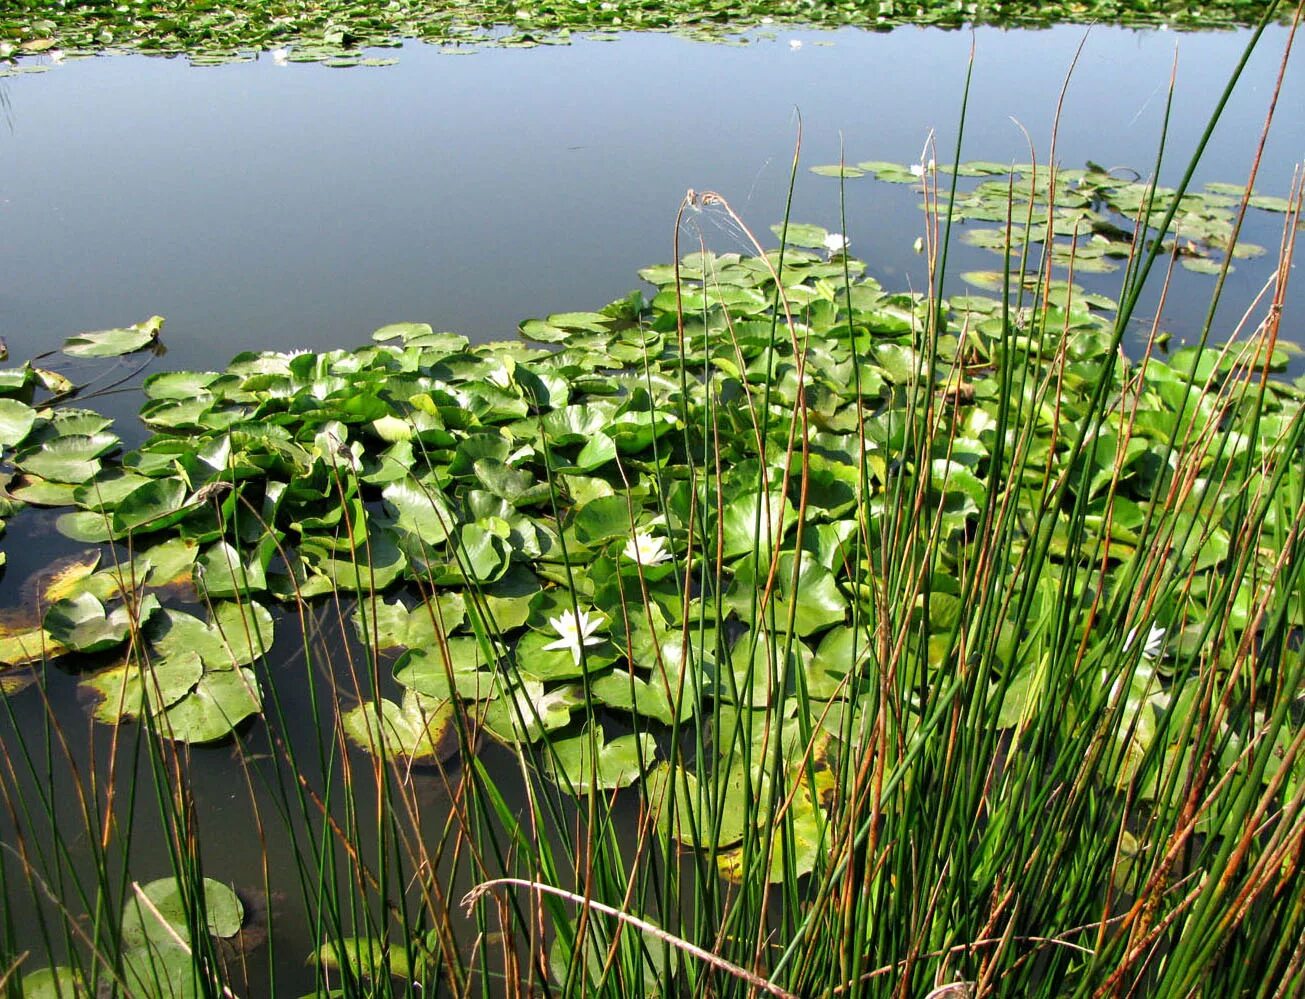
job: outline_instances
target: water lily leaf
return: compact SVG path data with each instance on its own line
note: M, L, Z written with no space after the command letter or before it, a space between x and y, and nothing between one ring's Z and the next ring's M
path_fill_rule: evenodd
M152 618L145 629L146 638L165 657L171 659L189 651L198 653L208 671L229 670L252 663L264 655L272 645L274 628L272 616L262 604L252 601L239 602L225 601L213 605L212 621L206 623L186 613L169 608L161 611Z
M78 999L91 993L82 974L69 966L55 966L41 969L23 976L20 994L29 999Z
M588 331L601 333L607 331L611 322L610 317L595 312L568 312L549 315L546 320L548 324L559 329Z
M246 667L235 669L207 670L191 693L167 709L161 717L160 732L177 741L196 744L215 741L229 735L239 723L261 711L261 695L254 671Z
M67 339L62 347L63 353L79 357L112 357L134 352L157 340L164 322L163 317L157 315L129 327L77 334Z
M550 752L545 756L543 768L544 774L572 794L583 795L595 790L610 790L628 786L638 780L642 772L654 763L657 743L649 733L626 734L606 743L602 728L593 727L576 737L552 741Z
M15 499L28 505L59 507L75 504L77 491L86 487L60 482L52 482L36 476L25 474L17 477L8 487L8 493Z
M814 225L790 222L786 230L782 224L771 225L771 231L778 237L786 240L789 245L812 249L824 249L829 233L825 228Z
M42 628L32 625L27 626L0 624L0 665L9 666L21 666L54 658L67 653L69 649L57 642L51 634Z
M487 491L505 500L516 508L546 501L551 493L547 481L541 481L532 473L514 468L500 461L483 457L474 463L474 474Z
M193 568L199 549L198 543L192 539L176 537L164 540L144 551L137 557L143 567L148 567L146 572L138 573L138 577L143 575L147 585L154 588L172 587L191 583Z
M593 471L603 466L615 458L617 453L616 442L606 433L598 431L589 438L576 456L572 467L578 471Z
M838 696L850 696L854 689L849 689L848 682L862 674L870 660L871 651L868 637L861 631L845 626L835 626L823 636L808 667L807 688L809 696L823 701Z
M197 590L212 599L225 599L265 591L267 584L264 566L273 554L274 544L266 543L250 553L248 558L242 558L241 552L225 541L219 541L201 554L194 565L194 581Z
M495 583L483 591L485 609L490 620L482 623L491 631L506 632L525 624L530 614L531 602L541 589L541 584L536 574L521 566L514 566ZM477 602L468 608L474 620L479 622L482 616Z
M96 693L100 699L92 715L100 722L111 725L122 719L132 720L142 715L154 715L179 701L191 691L203 676L204 666L198 653L186 651L169 658L156 657L147 665L131 661L98 672L82 681L81 687Z
M142 486L155 480L120 467L110 467L104 469L90 481L74 487L73 500L76 504L86 509L98 512L115 508L126 496Z
M592 434L603 432L614 414L611 406L595 403L572 405L551 411L543 416L541 422L544 435L556 446L587 443Z
M83 543L97 543L113 540L116 536L112 528L109 516L100 512L80 510L60 515L56 521L56 529L67 538Z
M375 704L364 704L342 714L341 723L347 736L366 751L386 759L398 757L418 761L444 760L457 751L456 727L454 723L454 708L451 701L426 697L414 690L406 690L401 705L382 699L378 710Z
M1223 270L1223 264L1219 261L1205 257L1182 255L1179 262L1184 269L1199 273L1217 275ZM1236 269L1229 266L1229 271Z
M442 647L438 645L409 649L394 664L395 679L404 686L436 699L447 700L456 695L466 700L486 700L496 696L505 683L494 669L479 639L464 636L448 639ZM448 663L444 656L447 649Z
M329 941L321 945L314 956L320 966L329 970L337 971L346 966L351 969L352 973L374 979L397 977L412 980L423 976L424 972L420 965L414 969L405 950L397 946L386 946L380 941L370 937L346 937L336 941Z
M803 550L797 563L797 580L794 586L794 554L788 551L780 556L773 598L776 602L778 620L786 622L791 599L795 604L793 627L797 635L805 637L844 621L849 604L839 589L834 576L809 552ZM764 562L758 569L751 560L746 560L736 572L735 582L726 597L727 601L745 620L749 616L752 602L763 584L769 567Z
M509 745L524 741L535 742L546 732L556 731L570 723L572 712L583 703L583 690L579 685L568 684L546 692L542 682L526 679L478 709L481 724L490 735Z
M729 847L742 839L750 817L756 814L755 806L748 796L744 770L737 766L710 779L703 780L677 764L660 763L646 776L647 799L658 816L659 827L684 845L702 847ZM756 792L755 782L751 789Z
M397 516L396 529L415 535L426 545L435 545L447 539L455 520L441 492L428 483L423 483L409 476L402 480L390 483L382 491L383 498Z
M93 435L69 435L57 437L36 447L21 452L12 460L16 467L49 480L77 484L84 483L98 473L101 467L99 457L120 443L115 435L102 433Z
M163 529L175 523L188 512L186 506L187 489L185 483L178 478L150 479L130 492L118 503L113 515L113 523L115 534L124 536L136 531L147 532Z
M573 523L576 535L585 544L595 546L615 538L628 538L633 537L631 500L625 495L614 495L593 500L576 510Z
M209 982L206 987L202 985L192 952L169 937L136 947L125 948L122 953L125 993L145 999L198 999L212 992L215 983Z
M76 596L84 587L88 578L93 574L100 564L101 554L94 549L52 561L45 569L33 575L24 585L25 592L31 591L35 596L35 603L39 606L47 606L64 599Z
M374 331L371 338L375 341L382 342L397 339L407 342L414 339L424 338L434 333L433 329L428 323L408 322L401 322L386 325Z
M11 398L0 398L0 446L15 447L23 442L31 430L36 418L36 411L26 404Z
M655 669L647 680L625 670L615 670L590 682L589 691L594 701L621 710L651 718L668 725L674 724L677 719L672 699L677 699L679 704L678 721L686 721L694 715L695 707L690 686L687 681L680 690L676 674L669 676L671 687L669 691L662 673Z
M70 649L88 654L106 651L126 641L132 626L131 616L125 604L119 606L110 613L94 595L84 592L57 602L50 606L44 618L44 627L56 641ZM158 599L148 594L141 602L138 610L139 622L143 625L159 606Z
M1281 213L1287 213L1292 209L1292 203L1288 199L1274 196L1254 195L1248 201L1249 206L1266 211Z
M775 835L771 844L772 849L767 880L772 884L781 883L795 874L799 877L811 873L821 859L827 856L829 848L828 822L824 811L814 799L809 785L804 780L794 791L784 814L784 835ZM752 871L744 866L745 857L742 848L721 853L717 858L718 869L726 879L739 883L751 875Z
M336 558L319 548L310 550L306 545L300 547L313 571L322 582L323 590L309 590L306 595L313 595L317 592L328 592L331 585L345 591L362 592L384 590L401 576L409 562L389 531L372 530L368 533L366 545L359 545L355 557L342 552L343 557Z
M439 582L452 582L473 581L483 583L492 582L503 575L508 566L511 552L506 540L498 533L487 529L478 524L465 524L459 531L459 543L456 562L450 565L448 573Z
M724 554L728 557L751 554L756 547L760 557L766 560L797 520L796 511L777 488L773 487L767 504L763 502L760 492L754 491L745 492L732 498L723 512L721 525L724 537ZM627 514L625 533L629 531Z
M811 172L821 176L855 178L864 176L866 172L858 167L850 165L829 164L810 167Z
M141 891L150 904L144 904L138 895L132 895L125 904L120 930L123 943L135 947L147 944L173 944L177 937L188 944L193 938L188 929L186 898L176 878L164 878L141 885ZM210 878L202 880L206 922L205 931L212 936L226 939L238 933L244 920L244 908L234 890L229 886Z
M519 324L519 332L525 339L543 343L557 343L565 341L570 334L565 330L538 319L529 319Z
M220 378L219 373L210 371L204 372L179 371L155 373L147 377L142 384L142 390L149 399L187 400L207 395L207 388Z
M883 161L868 160L859 162L855 165L861 170L874 173L878 180L893 183L918 183L922 178L922 174L915 173L908 167L901 164Z
M585 647L583 661L576 661L570 649L546 649L545 646L557 640L557 634L530 630L519 641L515 651L515 656L518 668L523 675L539 681L578 678L587 672L594 673L611 665L621 656L610 642L604 641L596 645Z

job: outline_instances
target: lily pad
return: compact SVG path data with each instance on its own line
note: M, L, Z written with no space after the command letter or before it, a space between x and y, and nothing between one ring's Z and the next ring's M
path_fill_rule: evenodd
M385 758L399 757L416 761L443 760L457 750L453 705L449 700L429 698L413 689L404 692L401 705L388 700L380 700L379 712L375 704L364 704L342 714L341 723L346 734L358 745L372 754Z
M261 711L262 701L256 677L252 669L241 668L232 670L207 670L196 686L188 695L172 705L160 717L160 731L174 740L186 743L207 743L226 737L245 719Z
M656 742L649 733L627 734L606 743L601 728L589 728L579 736L552 741L542 769L546 775L572 794L583 795L595 790L609 790L629 786L655 761Z
M66 340L62 348L64 353L78 357L113 357L137 351L157 340L164 322L163 317L157 315L128 327L76 334Z

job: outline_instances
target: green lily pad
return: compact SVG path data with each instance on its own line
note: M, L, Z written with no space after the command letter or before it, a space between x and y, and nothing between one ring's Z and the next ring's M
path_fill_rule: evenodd
M453 705L449 700L429 698L414 690L406 690L401 705L388 700L381 700L379 710L372 704L364 704L342 714L341 723L346 734L358 745L372 754L386 759L397 757L419 761L444 760L458 750Z
M64 353L78 357L113 357L137 351L157 340L164 322L163 317L157 315L129 327L77 334L67 339L62 348Z
M207 743L226 737L245 719L259 713L262 707L261 693L253 670L244 667L236 669L207 670L194 689L186 696L171 706L160 716L160 732L177 741L187 743Z
M140 886L148 905L137 895L131 896L125 905L120 930L123 943L136 947L148 944L173 944L178 936L186 944L193 939L188 927L186 899L176 878L162 878ZM230 886L209 878L203 878L203 905L206 922L204 929L210 936L228 938L239 932L244 920L244 908L235 892Z
M73 434L59 437L19 453L12 461L18 468L48 480L76 484L84 483L98 473L101 467L99 458L118 444L118 437L101 433L93 435Z
M10 398L0 398L0 446L15 447L22 443L30 432L36 420L36 411L23 402Z
M83 687L96 693L100 699L93 713L97 721L112 725L122 719L134 719L144 715L155 715L179 701L189 693L200 680L204 672L203 662L197 652L182 652L170 658L155 657L147 665L130 661L97 673L82 682Z
M595 790L610 790L628 786L638 780L642 773L654 763L657 743L649 733L628 734L606 742L601 728L589 728L579 736L553 741L544 760L543 773L572 794L583 795Z
M572 712L583 703L583 692L580 686L572 684L562 686L546 692L543 683L526 678L520 685L511 687L501 695L477 709L477 716L487 732L501 741L511 745L520 742L535 742L546 732L556 731L570 723Z
M273 618L264 606L254 601L236 602L214 603L210 622L205 623L190 615L170 608L162 610L151 619L145 631L147 640L166 657L170 659L192 650L200 656L207 670L230 670L252 663L266 654L273 642Z
M123 603L109 613L100 601L92 594L84 592L55 602L47 611L44 620L44 627L56 642L72 650L88 654L107 651L126 641L134 624L128 607ZM149 594L141 602L137 611L137 623L144 625L159 606L158 599Z
M448 638L445 643L410 649L398 658L394 666L395 678L399 683L430 698L447 700L455 696L474 701L492 699L504 686L506 681L494 668L494 663L490 662L479 639L467 637Z

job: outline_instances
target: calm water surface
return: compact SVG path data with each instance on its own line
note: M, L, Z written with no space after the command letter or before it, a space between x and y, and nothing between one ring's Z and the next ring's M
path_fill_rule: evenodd
M762 234L781 217L799 112L805 165L866 158L914 162L932 129L944 159L954 139L970 42L976 57L964 153L969 158L1027 161L1022 122L1045 160L1058 91L1085 30L1068 27L1036 32L797 32L733 48L649 35L531 50L487 50L460 58L408 44L395 67L344 71L271 61L197 70L178 60L125 57L93 59L6 81L8 128L0 122L0 329L16 359L56 346L66 334L165 315L169 367L221 366L240 349L353 346L387 321L421 320L480 339L511 335L523 317L599 306L638 287L637 268L670 259L674 213L687 188L717 190ZM1178 86L1170 137L1174 182L1246 40L1242 33L1190 35L1097 28L1089 34L1065 104L1057 157L1067 167L1094 161L1147 169L1155 155L1171 63L1178 59ZM922 223L911 191L865 180L848 185L848 226L854 249L889 286L902 286L920 270L910 246ZM1286 34L1270 31L1217 133L1199 179L1245 179ZM1288 74L1258 188L1284 195L1305 145L1305 73L1295 64ZM793 217L838 229L838 182L802 173ZM1241 266L1228 296L1234 301L1260 280ZM1250 237L1276 242L1277 218L1254 212L1262 229ZM708 229L717 250L745 249L736 235ZM996 257L971 250L960 265L991 267Z

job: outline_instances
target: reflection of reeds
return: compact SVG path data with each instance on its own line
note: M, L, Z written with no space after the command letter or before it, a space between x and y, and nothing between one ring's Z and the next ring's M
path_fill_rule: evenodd
M928 293L911 307L913 371L881 406L862 395L872 360L858 349L848 259L842 258L857 462L850 532L837 543L853 614L847 666L835 698L814 696L796 659L805 541L822 528L812 504L814 392L802 308L787 297L785 248L772 259L721 195L691 195L684 206L722 212L763 262L772 296L763 378L722 402L703 359L717 348L743 371L745 350L730 312L677 315L680 442L652 440L657 468L668 451L683 463L683 505L659 481L655 503L674 537L682 620L662 633L644 569L619 583L629 615L611 641L629 651L635 619L655 633L656 672L672 699L699 706L690 723L626 722L653 737L669 768L630 790L573 794L554 735L504 749L487 739L483 704L455 699L453 751L424 763L351 747L341 717L358 704L379 712L393 684L384 664L368 534L352 525L353 463L331 464L357 579L320 601L294 600L301 655L260 666L269 752L264 759L235 739L269 899L293 890L316 951L315 988L348 994L467 994L1090 995L1293 995L1304 979L1299 942L1305 927L1301 628L1305 605L1301 414L1274 420L1269 374L1302 197L1296 184L1265 320L1217 354L1192 354L1178 414L1164 435L1145 425L1149 368L1165 363L1152 335L1140 357L1122 355L1124 336L1164 241L1136 236L1109 340L1087 369L1076 355L1067 308L1053 308L1050 259L1033 260L1030 239L1009 239L998 324L985 332L947 311L943 295L951 228L935 170L924 170ZM191 798L195 759L154 723L117 729L86 751L42 687L43 727L7 710L0 785L12 838L0 851L6 893L0 983L10 989L37 963L70 963L92 988L132 989L117 925L143 851L160 844L183 889L196 987L203 994L276 994L277 970L301 962L297 928L269 913L267 967L207 936L203 876L206 845L225 830ZM740 564L725 557L726 470L741 439L758 456L753 547ZM523 681L482 588L467 571L475 641L503 691ZM946 509L970 435L989 442L978 512L957 543ZM1145 440L1159 485L1134 520L1123 513L1130 443ZM431 570L417 583L451 684L454 664ZM44 961L19 950L18 883L26 891ZM540 430L552 520L568 516L546 435ZM1160 666L1144 638L1162 612L1177 654ZM965 424L981 381L993 382L984 430ZM741 610L726 602L741 563L757 585ZM573 613L582 609L563 530L560 567ZM513 719L523 730L540 721L538 704L512 696ZM1227 537L1220 573L1201 572L1200 552ZM778 406L781 364L793 365L793 405ZM602 710L587 695L578 728L598 732ZM455 530L446 553L455 566L470 565Z

